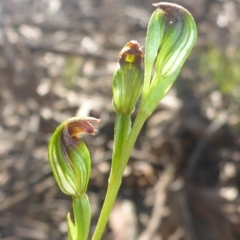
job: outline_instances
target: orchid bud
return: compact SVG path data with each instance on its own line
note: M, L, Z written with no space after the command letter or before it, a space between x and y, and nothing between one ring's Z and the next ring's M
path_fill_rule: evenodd
M181 68L192 49L196 41L197 37L197 31L195 22L192 16L186 9L181 6L172 3L160 2L161 3L152 4L157 8L153 13L149 23L147 35L146 39L145 62L145 75L147 74L149 78L153 70L153 65L155 62L155 73L162 77L167 77L179 72Z
M124 114L128 115L132 113L139 98L142 91L142 85L143 79L142 66L143 54L142 50L140 46L137 42L132 40L125 45L119 54L118 65L113 77L113 86L112 84L113 92L113 104L116 112L120 114Z
M157 9L153 13L149 23L146 39L145 54L145 71L142 104L146 116L150 115L159 103L159 102L166 94L176 79L184 63L196 42L197 36L197 31L195 22L191 14L184 8L176 4L163 2L153 4Z
M192 16L186 9L179 5L175 4L161 2L156 4L152 4L158 9L156 11L158 15L164 14L164 19L158 24L161 25L163 20L165 24L165 29L164 38L161 43L156 63L156 72L159 72L161 76L165 77L171 75L176 71L180 72L179 71L189 54L193 47L195 43L197 38L197 34L196 25L194 20Z
M82 139L80 138L82 134L89 134L94 135L96 131L91 123L99 122L99 120L94 118L79 118L75 117L67 120L60 124L53 134L50 140L48 147L48 160L54 176L57 183L62 192L66 194L74 197L78 197L85 193L86 191L90 175L91 167L91 162L90 155L88 149Z

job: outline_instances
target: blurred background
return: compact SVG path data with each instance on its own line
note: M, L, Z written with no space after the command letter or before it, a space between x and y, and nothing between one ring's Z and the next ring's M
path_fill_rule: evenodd
M89 147L92 157L92 172L88 190L92 208L92 234L105 196L113 143L113 129L115 116L112 105L111 83L119 51L130 40L136 40L144 47L145 35L149 19L154 9L151 4L155 1L137 0L122 1L106 0L0 0L0 7L0 240L67 240L66 214L71 210L71 199L60 192L53 178L47 162L47 146L49 138L57 126L65 119L77 115L101 118L101 122L94 126L99 130L97 137L87 136L85 141ZM240 240L240 208L239 204L240 174L240 123L239 118L240 92L240 0L176 0L175 2L187 8L193 15L197 23L199 34L197 43L173 87L144 126L136 144L124 175L123 182L103 239L113 240Z

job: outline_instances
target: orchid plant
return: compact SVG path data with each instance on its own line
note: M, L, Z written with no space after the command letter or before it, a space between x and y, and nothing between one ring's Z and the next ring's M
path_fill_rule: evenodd
M178 5L171 3L162 2L152 5L156 8L151 17L149 23L146 38L145 53L137 41L130 41L121 50L119 56L116 70L113 76L112 91L113 89L113 105L116 115L114 134L114 144L110 176L109 176L107 192L97 225L93 234L92 240L99 240L102 236L120 187L124 170L127 164L132 150L143 125L158 105L161 100L167 93L179 74L184 63L191 51L197 39L197 31L195 22L191 14L184 8ZM57 183L62 192L71 196L73 200L73 209L74 221L71 218L69 213L67 217L68 225L68 234L69 240L88 240L89 234L91 215L91 210L88 198L86 192L91 170L91 159L88 150L81 137L81 134L86 133L94 135L96 131L92 124L100 121L99 119L91 118L74 117L63 122L55 131L50 140L48 148L48 160L54 176ZM130 119L133 111L137 112L134 122ZM137 110L135 104L140 101Z

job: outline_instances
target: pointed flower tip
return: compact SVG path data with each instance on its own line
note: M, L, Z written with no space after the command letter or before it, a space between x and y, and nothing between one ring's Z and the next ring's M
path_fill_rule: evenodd
M124 54L132 54L141 55L143 54L142 49L142 48L139 43L135 40L132 40L130 41L124 46L120 52L119 57L120 57Z
M142 48L138 42L134 40L131 40L123 47L119 54L119 60L118 60L120 64L121 65L125 63L132 63L140 67L141 67L142 62L143 58L143 53Z
M176 22L182 17L183 13L188 13L188 11L186 9L179 5L172 3L164 2L161 2L152 4L154 7L158 8L164 12Z
M100 119L98 119L90 117L83 118L73 117L75 118L71 118L66 121L65 127L67 130L67 132L71 138L76 140L81 138L81 136L86 134L95 135L95 134L97 131L91 123L96 123L100 122Z
M178 10L183 10L181 11L186 10L181 6L179 5L174 3L164 2L158 2L160 3L156 3L152 4L154 7L159 8L167 13L170 13L175 10L175 11Z

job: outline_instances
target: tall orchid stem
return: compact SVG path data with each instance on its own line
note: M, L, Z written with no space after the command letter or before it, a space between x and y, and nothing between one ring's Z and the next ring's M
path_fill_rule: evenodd
M114 155L112 161L112 162L117 161L118 163L117 167L112 168L108 182L108 187L106 196L100 215L92 240L100 240L102 236L108 220L110 213L112 209L118 193L121 184L123 173L128 162L130 155L135 143L138 136L141 130L143 125L147 118L147 116L139 111L139 112L135 120L131 131L125 143L121 153L120 161L118 161L119 160L119 156Z

